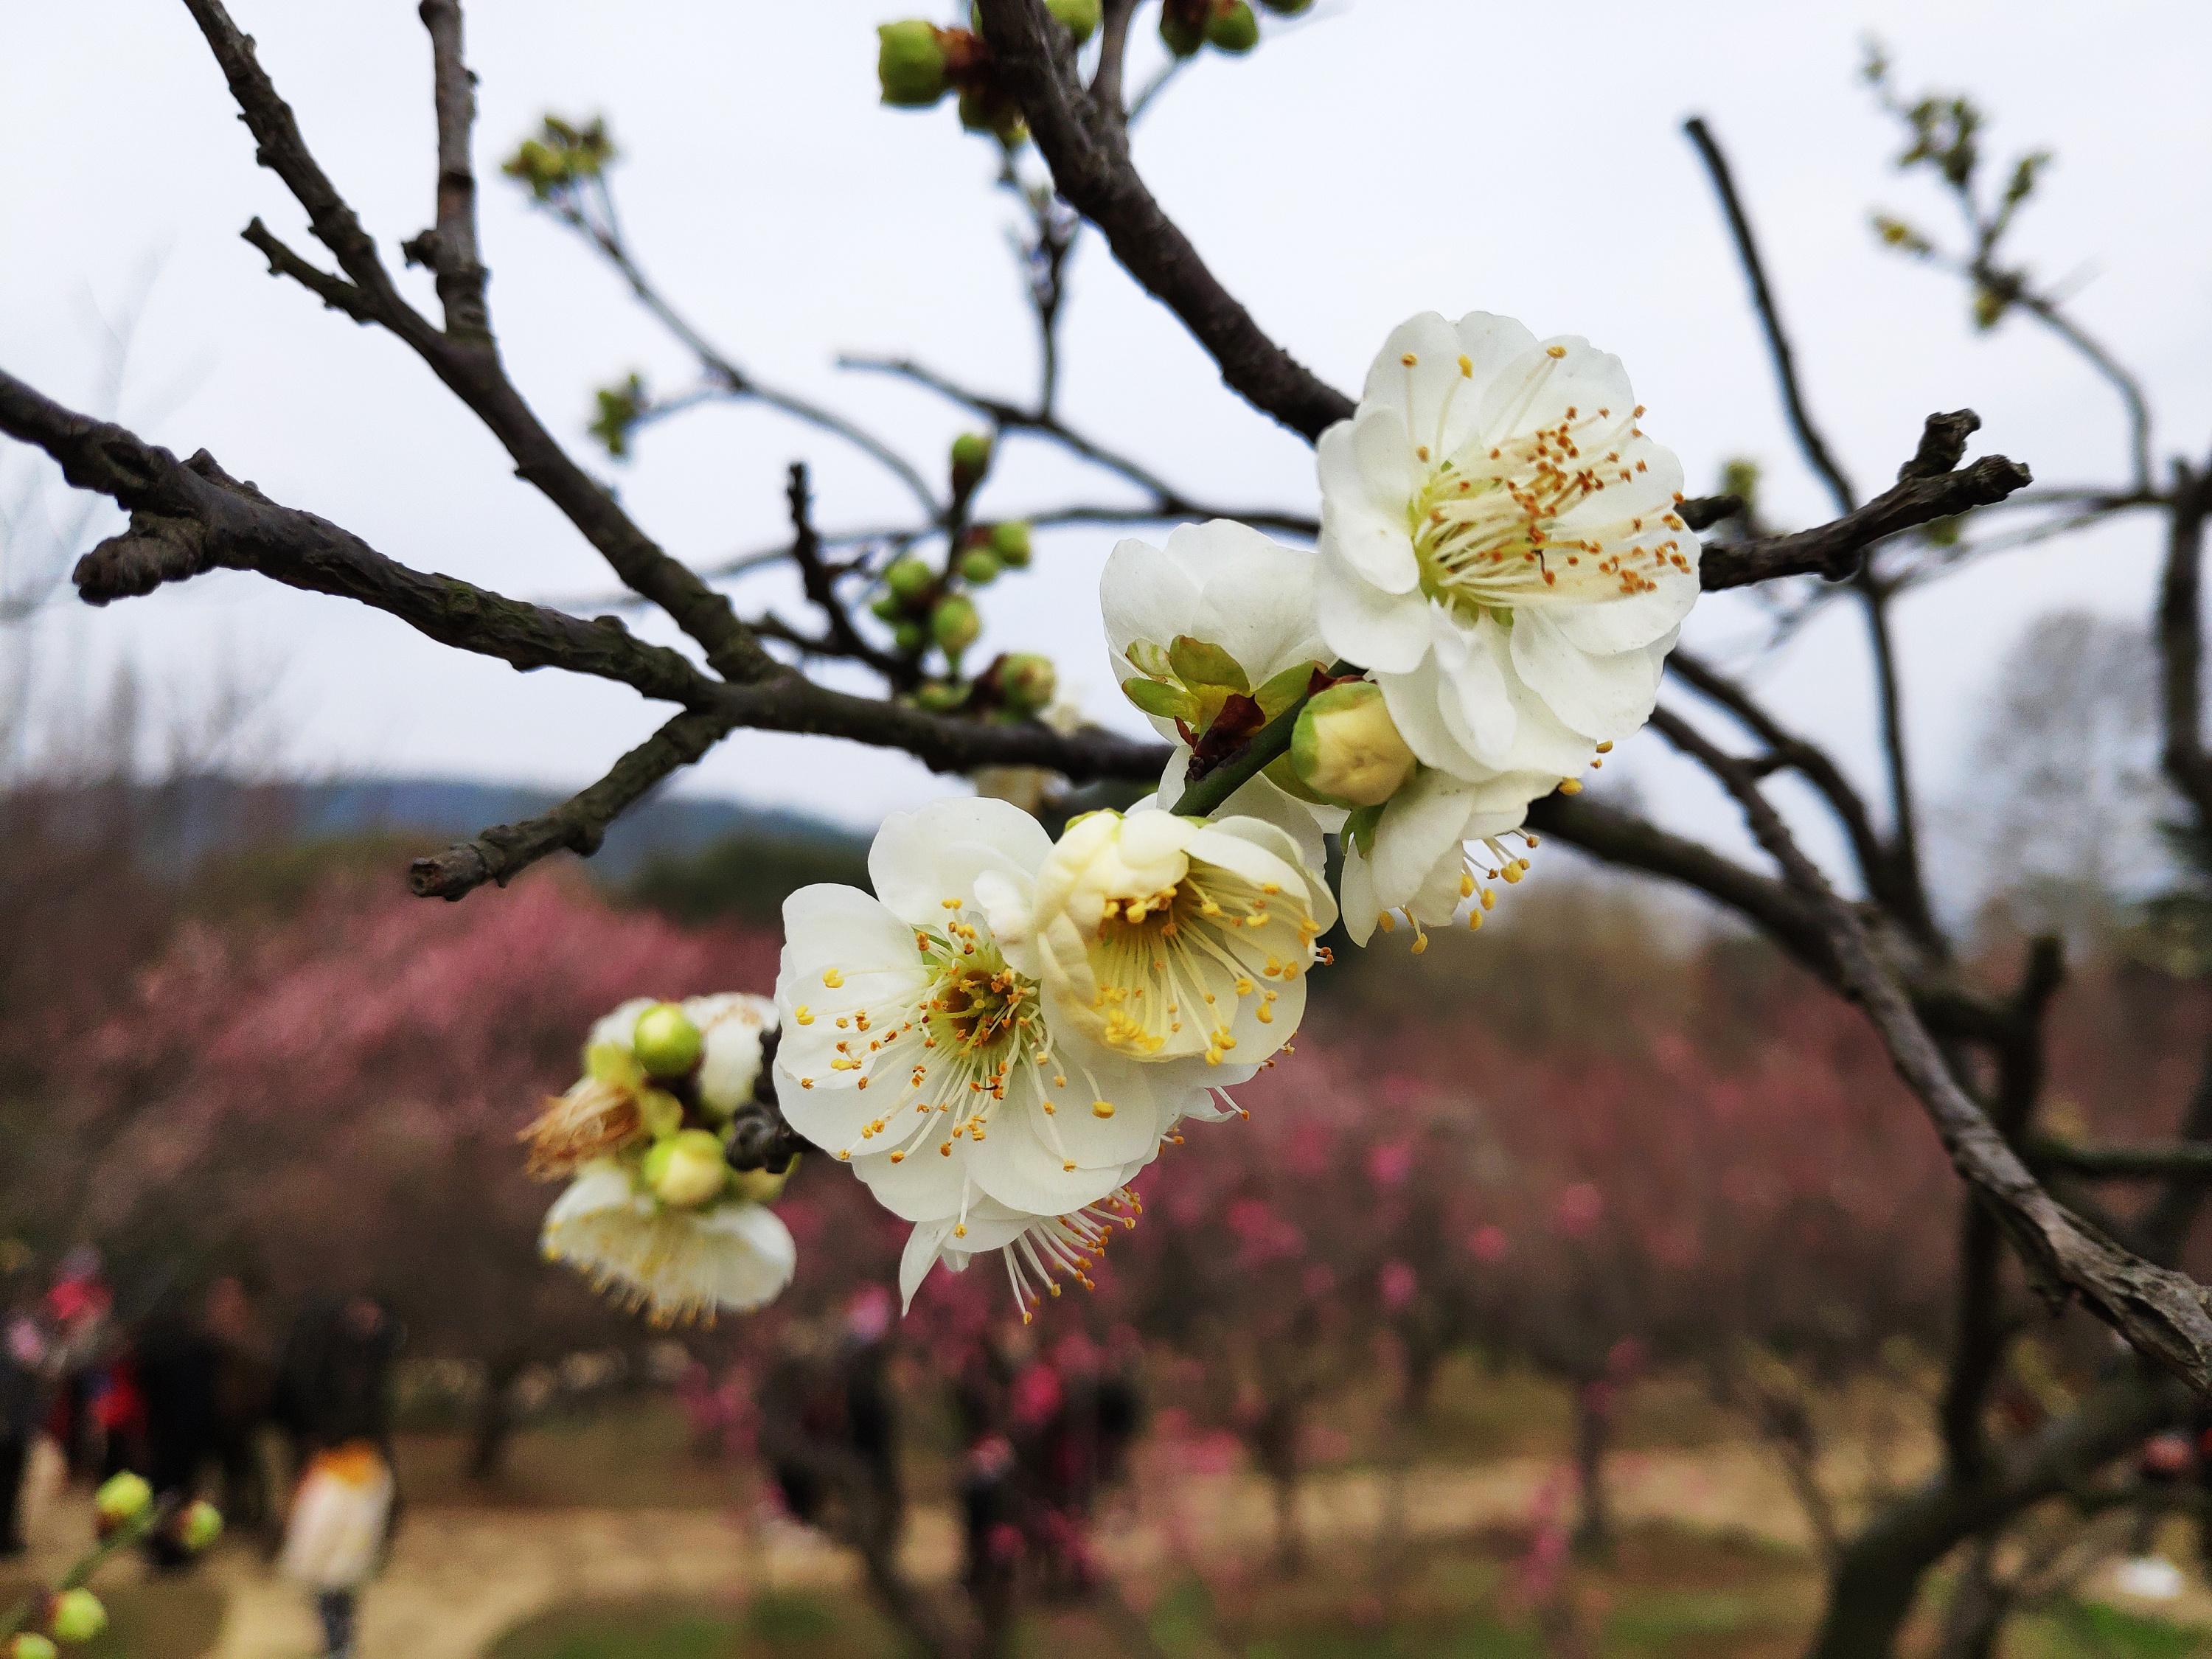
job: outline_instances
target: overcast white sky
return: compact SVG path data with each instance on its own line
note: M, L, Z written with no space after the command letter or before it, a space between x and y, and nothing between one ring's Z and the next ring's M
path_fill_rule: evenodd
M1978 408L1984 446L2027 460L2051 483L2119 477L2123 430L2109 390L2027 325L1975 337L1954 285L1875 248L1865 215L1877 203L1948 230L1932 190L1887 170L1895 137L1855 77L1863 34L1883 38L1907 87L1968 85L1995 113L1994 152L2048 145L2060 158L2017 243L2038 270L2075 281L2079 318L2143 373L2158 404L2162 453L2212 439L2212 102L2202 92L2212 15L2197 0L2083 6L2075 0L1505 6L1481 0L1338 0L1333 12L1235 63L1210 56L1170 91L1138 137L1138 157L1159 197L1267 327L1330 380L1352 388L1386 329L1413 310L1493 309L1616 349L1693 481L1738 453L1771 463L1774 516L1793 524L1826 516L1823 497L1793 456L1734 257L1679 120L1703 111L1733 151L1822 420L1863 489L1887 481L1932 409ZM404 349L268 278L236 233L253 214L319 254L276 178L258 169L218 73L175 0L81 0L0 16L0 99L10 131L0 183L0 364L64 400L96 398L94 306L122 308L157 261L120 413L182 453L201 446L279 499L331 516L399 559L534 598L604 592L604 568ZM881 0L475 0L469 11L483 173L546 110L605 112L627 156L617 179L629 234L665 286L741 363L886 428L933 472L960 420L936 401L834 369L840 349L908 351L967 380L1020 396L1034 369L987 144L959 136L950 113L902 115L874 104L872 26L896 9ZM428 771L580 786L662 716L621 688L464 658L369 611L227 574L95 614L65 609L41 635L41 663L78 677L127 652L185 694L236 670L277 677L290 762L312 771ZM1230 396L1174 319L1140 295L1093 239L1074 266L1066 399L1069 416L1206 496L1311 508L1311 453ZM433 180L426 42L404 0L232 0L324 163L388 250L427 222ZM704 562L781 532L782 468L811 457L824 526L874 523L902 509L896 488L837 445L762 410L711 410L653 429L616 480L626 501L672 550ZM1921 763L1931 779L1957 768L1993 663L2032 616L2062 603L2141 616L2150 595L2151 526L2141 522L1997 565L1916 599L1903 624ZM581 453L590 389L635 367L672 385L685 362L579 246L495 180L483 206L495 314L515 378ZM945 787L910 762L844 746L741 734L684 787L818 808L859 823ZM1049 539L1032 574L994 591L988 644L1049 649L1114 720L1092 594L1110 532ZM1863 769L1871 757L1857 629L1841 611L1760 671L1786 709ZM1035 452L993 479L989 512L1112 492ZM1719 823L1728 811L1654 757L1647 737L1623 758L1674 817ZM1716 602L1693 617L1690 636L1720 647L1746 636L1746 612ZM0 501L30 472L19 452L0 454Z

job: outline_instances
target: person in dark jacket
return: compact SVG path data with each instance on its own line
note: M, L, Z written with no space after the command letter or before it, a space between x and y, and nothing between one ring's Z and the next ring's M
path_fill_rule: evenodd
M46 1413L48 1341L33 1313L19 1305L8 1312L0 1322L0 1559L18 1556L26 1549L21 1522L21 1498L29 1454Z

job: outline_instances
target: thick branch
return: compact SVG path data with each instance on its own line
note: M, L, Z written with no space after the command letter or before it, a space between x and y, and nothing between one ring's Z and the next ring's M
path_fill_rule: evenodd
M489 322L484 291L489 273L481 262L477 228L477 188L471 153L471 137L476 112L473 75L466 68L463 49L463 18L459 0L422 0L418 13L432 40L439 171L434 227L417 246L433 268L448 334L459 338L489 339Z
M503 886L523 870L555 852L568 850L586 858L596 853L613 821L670 775L704 757L731 729L727 716L719 712L690 712L676 716L641 744L623 756L604 778L544 815L514 824L492 827L470 841L414 861L409 875L415 895L457 900L488 881Z
M2212 759L2206 756L2203 727L2203 544L2206 516L2212 512L2212 470L2201 475L2178 465L2174 496L2169 510L2168 546L2161 581L2157 623L2160 655L2164 767L2171 781L2191 806L2198 825L2212 830Z
M1176 314L1218 365L1226 383L1256 408L1310 440L1352 412L1352 400L1324 383L1264 333L1243 306L1213 276L1187 237L1164 213L1133 167L1122 122L1101 108L1076 78L1071 42L1037 0L977 0L983 29L1005 83L1020 104L1061 197L1102 230L1116 257L1140 285Z
M1826 524L1794 533L1706 547L1701 554L1701 586L1712 591L1796 575L1820 574L1834 580L1850 574L1871 545L1899 532L2000 501L2033 480L2028 468L2002 456L1989 456L1963 468L1931 477L1909 477L1859 508Z
M712 699L721 689L679 653L639 641L611 618L592 623L497 594L449 576L414 571L319 517L271 501L250 485L231 479L204 451L187 464L120 427L70 411L0 371L0 430L52 455L71 485L108 495L133 514L130 530L100 544L81 561L74 576L80 595L100 605L220 568L255 571L290 586L351 599L394 616L440 642L506 660L520 669L557 666L627 684L650 698L694 704Z
M1841 970L1844 988L1873 1022L1899 1074L1920 1102L1960 1174L1996 1214L2047 1294L2071 1291L2142 1352L2203 1393L2212 1393L2212 1313L2205 1291L2185 1276L2136 1257L2090 1229L2050 1196L1981 1109L1961 1089L1905 993L1878 957L1859 918L1802 853L1746 768L1666 710L1653 718L1676 744L1696 755L1738 800L1755 836L1817 913Z

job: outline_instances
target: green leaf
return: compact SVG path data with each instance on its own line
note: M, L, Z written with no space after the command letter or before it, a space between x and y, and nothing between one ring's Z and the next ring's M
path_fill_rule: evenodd
M1121 682L1121 690L1132 703L1146 714L1166 719L1194 721L1199 711L1196 701L1185 690L1155 680L1135 678Z
M1249 683L1243 669L1224 647L1186 635L1178 635L1171 643L1168 655L1176 675L1188 686L1206 685L1224 687L1238 694L1249 694Z
M1301 663L1286 669L1269 678L1253 695L1268 720L1273 720L1303 696L1311 682L1314 663Z
M1382 805L1356 808L1348 815L1342 833L1354 843L1364 856L1372 857L1375 836L1383 808Z

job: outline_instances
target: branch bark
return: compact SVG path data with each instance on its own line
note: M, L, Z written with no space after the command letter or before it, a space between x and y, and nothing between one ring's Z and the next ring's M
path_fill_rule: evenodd
M434 228L409 249L433 268L448 334L459 339L489 341L490 329L485 289L489 273L481 262L477 227L477 188L470 145L476 112L474 75L466 68L463 48L463 18L460 0L422 0L417 11L432 40L438 161Z
M976 0L983 32L1006 87L1019 103L1061 197L1101 229L1118 259L1138 283L1179 318L1220 368L1224 381L1255 408L1310 440L1353 411L1352 400L1320 380L1262 331L1248 310L1215 277L1185 234L1162 210L1133 164L1123 121L1103 109L1076 77L1072 43L1037 0Z

